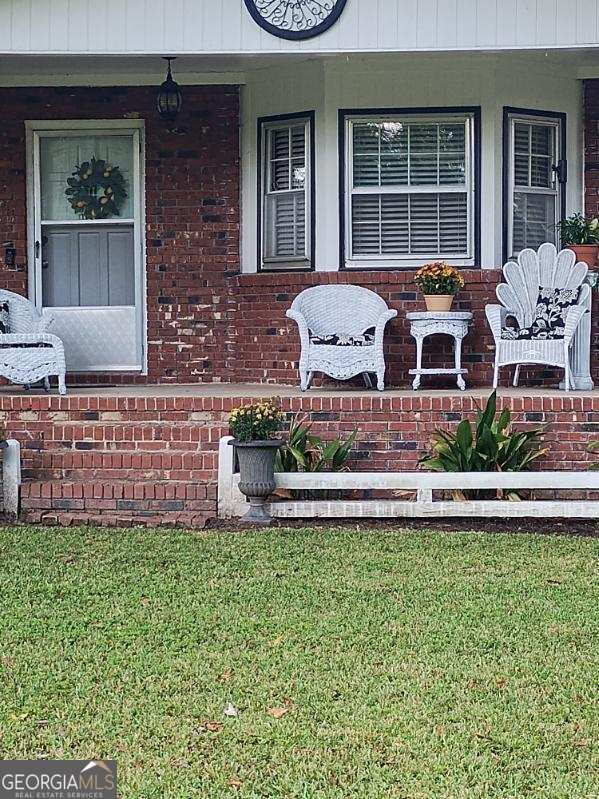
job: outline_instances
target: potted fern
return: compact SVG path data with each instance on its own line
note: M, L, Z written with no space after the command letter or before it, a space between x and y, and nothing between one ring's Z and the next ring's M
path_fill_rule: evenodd
M586 218L582 214L578 213L572 215L557 225L560 235L562 247L570 249L575 253L577 261L585 263L591 268L597 265L599 253L599 218Z
M274 469L277 452L284 442L273 437L281 426L282 414L278 406L268 401L240 407L233 410L229 417L229 425L233 440L228 442L235 447L240 473L239 490L249 498L250 508L241 521L252 524L269 524L272 520L266 508L266 499L275 491Z

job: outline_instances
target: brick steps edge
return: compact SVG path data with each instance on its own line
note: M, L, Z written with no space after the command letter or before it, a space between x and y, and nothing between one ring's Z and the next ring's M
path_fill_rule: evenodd
M98 524L103 526L128 527L137 525L152 526L204 527L207 520L216 517L217 501L217 487L215 483L137 481L133 482L113 481L92 482L88 481L77 482L60 480L41 481L25 480L22 486L22 521L27 522L65 525Z

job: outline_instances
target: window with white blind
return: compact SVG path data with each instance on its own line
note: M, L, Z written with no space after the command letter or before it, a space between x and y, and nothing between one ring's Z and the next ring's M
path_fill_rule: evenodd
M409 266L437 258L467 264L474 258L474 114L412 115L403 113L396 115L347 117L346 122L346 186L345 209L346 246L345 259L347 266Z
M562 187L566 177L565 162L562 157L563 132L561 117L552 116L548 117L507 112L508 195L507 200L507 257L517 256L520 251L529 247L536 249L544 242L557 243L558 236L556 226L562 216Z
M312 267L311 217L312 211L311 188L311 116L272 121L261 121L261 269L308 268Z

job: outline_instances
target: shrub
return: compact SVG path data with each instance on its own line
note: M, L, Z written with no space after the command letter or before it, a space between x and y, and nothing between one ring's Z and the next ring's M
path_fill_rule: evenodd
M511 412L507 407L497 417L497 401L496 392L492 393L484 409L477 407L476 418L474 428L469 420L465 419L460 422L455 432L437 430L432 439L432 452L421 458L420 465L432 471L445 472L518 472L528 469L531 463L546 453L548 448L541 448L543 427L539 427L525 431L513 432L511 428ZM481 492L454 492L457 498L481 498ZM519 499L517 492L507 491L508 498Z
M271 438L280 428L282 417L280 408L272 402L268 401L240 407L233 410L229 417L229 423L231 435L240 442L247 442Z

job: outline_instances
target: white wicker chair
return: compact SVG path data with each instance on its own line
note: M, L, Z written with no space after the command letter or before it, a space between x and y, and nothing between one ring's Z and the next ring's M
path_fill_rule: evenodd
M498 387L500 367L516 364L513 385L518 386L521 364L543 364L563 368L565 372L564 386L567 391L573 383L570 362L570 352L578 326L588 307L590 287L583 284L589 268L583 263L575 263L575 253L567 248L558 254L554 244L546 243L539 248L538 253L531 249L523 250L518 257L518 262L507 262L503 271L506 282L497 287L497 296L501 305L486 305L486 314L495 340L496 354L493 387ZM501 337L509 317L515 318L520 329L531 326L535 318L540 287L545 288L580 289L577 302L568 310L565 321L564 337L560 339L535 338L531 339L511 339Z
M335 379L344 381L362 373L367 386L371 387L370 374L375 373L377 377L377 386L380 391L384 391L385 364L383 348L383 338L387 323L397 315L397 311L390 310L382 298L368 289L350 285L328 285L309 288L298 294L286 315L297 322L301 341L301 353L299 367L302 392L308 389L315 372L321 372ZM374 343L369 346L340 346L311 343L311 335L326 336L330 335L360 337L370 328L375 328Z
M56 336L45 331L52 320L50 316L42 317L31 302L19 295L5 290L0 290L0 303L8 302L10 333L0 335L0 375L14 383L27 386L44 379L46 390L50 388L49 376L58 376L59 394L66 394L65 378L66 370L63 342ZM11 346L11 345L44 345L42 346Z

